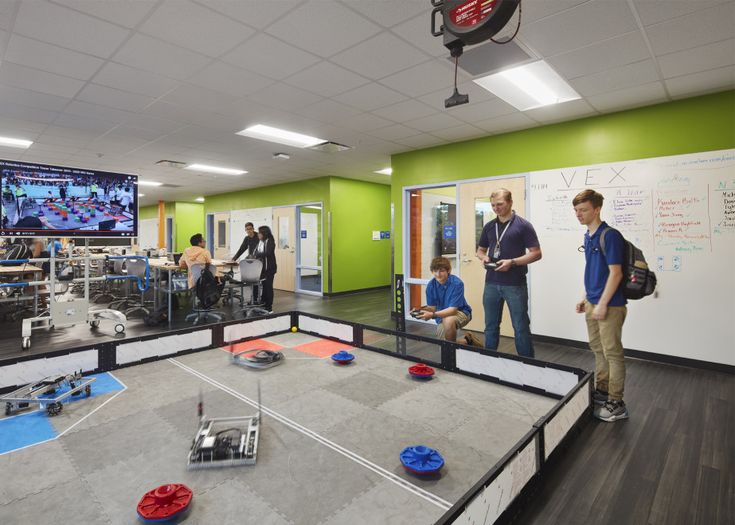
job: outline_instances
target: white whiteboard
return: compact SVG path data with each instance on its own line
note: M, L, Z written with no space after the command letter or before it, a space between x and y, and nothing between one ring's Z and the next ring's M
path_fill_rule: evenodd
M256 229L260 226L268 226L272 229L272 207L264 207L262 208L257 208L238 210L232 210L230 213L230 247L231 255L235 254L239 248L245 236L245 223L252 222Z
M157 249L158 243L158 232L159 222L158 218L153 218L151 219L144 219L139 221L139 230L138 245L140 249L148 249L150 248Z
M731 365L735 364L735 344L732 339L735 315L735 149L702 153L532 172L530 180L530 217L541 243L544 258L530 267L532 333L580 341L588 340L583 315L574 313L574 307L583 295L584 254L578 251L586 229L576 221L571 201L579 191L590 188L606 196L601 217L642 250L658 279L657 295L628 303L628 315L623 330L623 343L626 348Z

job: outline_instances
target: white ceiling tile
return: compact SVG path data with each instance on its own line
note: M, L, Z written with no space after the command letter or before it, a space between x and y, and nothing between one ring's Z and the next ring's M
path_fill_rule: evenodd
M245 69L257 72L268 77L280 80L309 66L319 61L319 58L296 47L287 44L271 36L264 34L259 34L222 56L221 60Z
M336 65L326 61L322 61L317 64L306 69L286 79L285 82L289 84L315 93L321 96L330 97L368 83L370 81L363 77Z
M208 57L152 38L141 34L135 34L113 57L115 61L130 66L183 81L212 61Z
M64 108L64 113L106 120L112 122L123 123L131 113L106 106L102 106L97 104L89 103L78 100L74 100Z
M68 98L72 98L83 86L84 82L79 80L25 67L8 61L3 61L0 65L0 84L27 89L44 93Z
M660 81L632 87L589 97L586 99L590 105L599 111L604 113L664 102L668 99L663 85Z
M657 57L664 78L670 78L683 75L722 67L735 64L735 39L723 41Z
M491 93L473 82L465 82L458 85L458 93L469 95L469 105L472 107L481 102L492 101L498 102L500 100ZM445 101L453 92L453 88L447 88L416 98L420 101L430 106L437 111L446 111ZM460 107L456 107L449 110L453 112Z
M281 83L277 83L248 97L254 101L260 103L273 107L285 110L293 110L316 102L322 98L317 95L303 90Z
M445 139L440 138L427 133L396 140L396 143L413 148L426 148L448 143Z
M105 138L112 139L117 137L130 138L143 141L150 141L155 140L163 136L163 133L158 132L148 129L143 129L122 125L116 127L106 134Z
M136 93L156 98L177 87L180 83L176 80L143 70L111 62L107 62L92 80L96 84L112 87L133 93Z
M258 29L263 29L270 24L281 17L287 12L292 10L301 3L302 0L283 0L273 1L253 0L195 0L200 4L213 9L227 16Z
M618 35L636 30L637 26L635 19L627 3L622 1L594 0L530 24L523 24L520 31L523 42L527 43L536 51L545 56L554 55L581 47Z
M458 126L462 124L462 122L446 113L434 113L434 114L413 120L406 121L404 125L426 132L430 132L446 128Z
M706 9L732 0L632 0L644 26L647 26L686 15L698 11Z
M81 101L133 112L141 110L153 101L153 98L112 88L94 84L87 84L80 92L76 98Z
M13 62L38 69L78 79L87 80L101 67L104 61L98 58L68 50L39 41L23 37L17 34L13 34L8 44L4 59Z
M342 0L343 3L352 9L357 11L384 27L391 27L408 19L418 15L422 14L428 19L429 8L428 10L426 0L403 0L399 1L391 0L373 0L369 1L359 0Z
M15 13L18 2L12 0L0 2L0 29L6 30L10 30L15 16Z
M735 88L735 66L726 67L674 78L666 80L665 83L671 96L675 98L681 98L689 96L693 96Z
M333 57L332 61L371 79L375 80L383 78L404 69L428 60L428 57L418 50L390 33L384 32Z
M516 112L516 113L494 117L485 121L476 122L474 125L490 133L503 133L517 130L530 128L538 125L539 124L521 112Z
M120 25L130 28L135 27L148 13L157 4L157 0L116 0L112 1L92 0L54 0L54 2L105 20Z
M488 135L486 131L468 124L464 124L459 126L440 129L432 131L432 134L443 139L454 142L455 141L463 141Z
M296 113L300 114L312 119L328 123L358 115L361 111L332 100L326 99L303 108L295 109Z
M392 122L385 119L369 113L361 113L361 114L353 116L344 121L343 125L350 128L350 129L362 132L367 132L393 124Z
M35 122L3 116L0 115L0 135L5 136L16 136L23 139L30 140L34 140L34 137L44 131L47 126L47 123ZM24 136L18 135L20 132Z
M454 84L454 74L453 67L446 61L440 59L438 60L432 60L404 70L380 80L380 83L398 91L411 97L417 97L444 88L448 88Z
M393 124L393 125L372 131L370 134L384 140L392 141L414 136L418 134L420 130L399 124Z
M405 101L378 109L372 112L377 115L396 122L402 122L427 116L436 113L434 109L427 105L415 100L407 100Z
M52 111L61 111L72 100L69 98L45 94L29 90L0 85L0 100L3 103L12 103Z
M546 124L550 123L576 119L591 116L597 114L597 111L582 99L551 105L531 110L524 112L527 116L539 122Z
M116 122L70 114L61 113L53 123L56 126L61 127L65 127L101 134L107 132L118 124Z
M59 113L52 111L14 104L4 103L0 105L0 116L8 118L38 123L48 124L52 122L58 117Z
M567 79L571 79L647 59L651 56L644 39L640 31L635 31L593 44L573 51L547 58L547 62L552 65L557 72Z
M568 10L580 4L587 2L589 0L556 0L552 1L546 0L523 0L521 5L522 9L522 22L524 25L542 19L560 12Z
M105 58L109 57L129 35L129 31L120 27L45 1L35 0L21 2L19 11L13 28L16 33L85 53Z
M648 35L653 49L656 55L662 55L735 37L735 2L730 2L716 7L700 11L647 27L646 31Z
M173 132L185 125L181 122L156 117L142 114L132 114L127 117L125 121L126 124L132 127L155 131L165 134Z
M254 33L253 29L209 9L185 0L166 0L146 21L140 28L141 32L151 35L184 48L213 57L217 57L231 49Z
M570 83L576 90L580 94L584 96L590 96L644 84L659 80L655 65L652 60L645 60L637 63L611 69L590 75L571 80Z
M219 91L238 98L253 93L273 84L273 80L251 72L226 64L222 62L216 61L188 79L188 82L204 87Z
M236 99L232 96L203 87L190 85L182 85L159 100L185 107L194 107L204 110L227 114L230 108Z
M449 56L449 52L443 44L443 38L431 36L430 27L429 10L424 14L419 15L390 29L394 34L433 57ZM441 18L439 15L436 23L441 24Z
M371 111L378 108L396 103L406 99L405 96L380 84L374 82L333 97L337 101L344 103L365 111Z
M266 32L292 45L323 57L328 57L358 43L380 31L380 27L341 5L320 0L311 0L285 15L267 28ZM334 22L339 19L339 23Z

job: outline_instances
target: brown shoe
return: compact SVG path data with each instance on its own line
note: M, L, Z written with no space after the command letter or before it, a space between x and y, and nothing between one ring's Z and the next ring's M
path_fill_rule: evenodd
M482 342L473 334L471 332L467 332L464 337L464 339L467 345L474 346L482 347L484 346Z

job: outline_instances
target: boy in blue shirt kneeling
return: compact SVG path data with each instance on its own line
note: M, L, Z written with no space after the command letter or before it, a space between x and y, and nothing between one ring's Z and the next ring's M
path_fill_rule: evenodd
M427 304L412 312L415 318L425 320L433 319L437 324L436 337L440 339L455 342L458 330L468 324L472 317L472 310L464 296L464 284L461 279L451 274L451 263L446 257L436 257L431 262L430 269L434 277L427 285L426 294ZM463 344L474 344L475 341L465 339L458 341Z

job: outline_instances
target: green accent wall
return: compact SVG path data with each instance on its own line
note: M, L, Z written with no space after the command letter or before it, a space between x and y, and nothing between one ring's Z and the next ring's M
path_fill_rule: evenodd
M332 275L332 292L348 291L390 285L391 281L390 270L390 239L372 241L372 230L390 231L390 186L342 178L331 178L330 183L330 190L332 218L332 262L334 269Z
M395 205L395 270L400 274L402 267L402 223L403 187L519 173L531 171L617 161L710 151L735 147L735 90L541 127L395 155L392 158L391 200Z
M179 252L190 246L190 240L191 236L197 233L202 233L206 238L204 205L200 203L175 202L174 220L175 226L174 251Z

